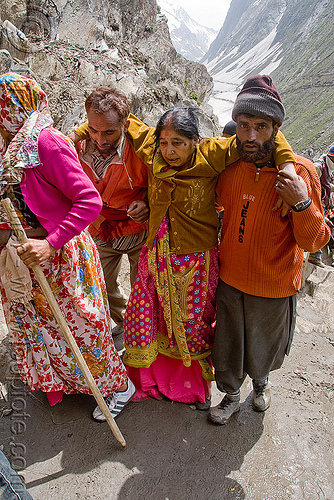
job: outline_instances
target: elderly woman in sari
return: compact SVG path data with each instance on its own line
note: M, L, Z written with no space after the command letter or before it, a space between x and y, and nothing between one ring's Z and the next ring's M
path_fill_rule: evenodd
M138 273L132 289L125 315L124 328L126 351L123 358L129 374L137 389L137 400L152 397L159 399L165 396L172 400L187 403L195 403L198 409L209 409L210 382L214 379L210 356L213 339L215 316L215 294L219 276L217 242L218 217L215 208L215 189L219 175L224 168L238 159L235 138L200 138L198 119L194 110L187 108L176 108L166 112L159 120L156 128L149 127L133 115L129 116L128 136L132 142L136 153L148 167L149 174L148 191L150 212L147 242L141 253L138 266ZM277 165L294 161L292 150L280 132L276 140L275 160ZM78 137L82 139L88 134L86 123L75 130Z
M155 129L148 127L135 117L131 117L128 132L132 139L136 152L149 168L149 197L150 213L147 243L140 256L138 274L130 296L124 322L126 352L123 359L128 368L128 374L137 387L138 397L150 397L160 398L162 394L173 400L188 403L195 403L198 409L206 409L209 405L209 392L210 382L213 378L210 356L213 339L215 316L215 294L219 276L217 246L217 233L218 219L215 207L215 189L219 173L228 165L234 162L238 157L234 138L200 138L198 118L190 108L176 108L166 112L160 119ZM291 149L280 133L276 143L275 160L277 165L294 161Z
M12 234L5 213L1 210L0 229L1 246L0 265L0 285L3 307L21 378L33 390L43 390L52 406L62 400L63 394L82 393L91 394L90 390L62 334L35 278L31 268L36 265L41 266L81 352L113 416L117 416L126 403L134 396L135 390L114 347L111 335L111 325L104 280L97 250L90 236L84 229L99 215L101 207L99 194L82 170L73 145L63 134L53 128L51 118L47 111L47 97L35 81L16 74L0 75L0 184L1 194L11 198L28 236L28 241L20 246ZM105 420L98 406L92 415L98 420ZM13 289L13 282L21 284Z

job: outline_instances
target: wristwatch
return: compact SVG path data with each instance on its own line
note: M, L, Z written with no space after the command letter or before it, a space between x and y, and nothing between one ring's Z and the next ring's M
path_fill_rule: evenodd
M304 201L300 201L295 204L295 205L291 207L293 211L298 212L300 212L304 210L310 206L312 202L312 198L310 196L308 199Z

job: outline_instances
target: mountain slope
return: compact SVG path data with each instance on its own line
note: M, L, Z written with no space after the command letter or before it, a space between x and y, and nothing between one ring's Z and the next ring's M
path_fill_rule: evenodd
M333 85L334 77L334 39L333 20L334 6L332 1L322 0L304 0L300 2L296 0L290 0L288 10L280 23L277 40L281 42L284 48L282 52L282 62L272 75L277 82L283 96L287 114L284 126L284 130L295 149L302 152L312 158L327 150L329 146L334 143L334 89Z
M311 157L316 156L334 142L334 104L333 85L334 67L333 2L325 0L244 0L232 0L224 25L203 60L214 79L214 88L210 102L219 116L221 124L230 119L230 113L236 96L246 77L259 73L271 74L282 95L287 113L283 128L295 150Z
M126 93L130 100L132 111L150 124L155 124L158 118L165 110L177 105L198 107L203 135L216 135L217 128L211 108L206 105L213 82L204 65L187 60L178 53L172 44L165 16L160 14L155 0L54 0L49 2L41 0L0 0L0 18L9 20L25 33L30 43L27 47L4 29L0 34L0 49L7 49L13 58L11 70L35 77L47 92L51 110L56 126L67 132L85 117L84 105L85 97L98 85L113 85Z

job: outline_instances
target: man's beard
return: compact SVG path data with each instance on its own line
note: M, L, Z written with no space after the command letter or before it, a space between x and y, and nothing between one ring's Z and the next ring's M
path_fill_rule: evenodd
M120 139L118 139L112 143L105 143L104 147L101 149L97 143L97 142L93 140L93 142L95 149L97 149L100 154L107 157L113 153L115 153L121 141Z
M242 142L236 136L237 149L240 159L245 162L260 163L269 159L270 159L275 148L275 132L273 132L271 138L264 142L262 145L256 141L251 143L252 145L256 145L258 148L258 150L253 152L245 151L244 150L245 143L246 144L251 144L247 140Z
M107 144L101 149L95 141L94 142L93 140L95 149L101 154L105 156L109 156L112 152L115 152L118 145L118 141L116 141L112 144Z

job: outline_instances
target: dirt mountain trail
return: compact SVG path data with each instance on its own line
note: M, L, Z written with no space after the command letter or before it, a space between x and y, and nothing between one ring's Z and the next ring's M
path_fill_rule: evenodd
M251 384L248 378L243 385L241 411L225 426L217 427L207 422L206 413L197 411L194 407L165 400L160 401L152 400L129 404L117 420L128 446L123 450L113 437L107 425L94 422L90 416L95 404L92 397L81 395L65 397L63 402L51 408L41 392L32 393L19 382L15 373L16 362L10 357L5 323L1 322L1 361L0 376L4 393L7 386L9 401L0 401L0 431L2 447L12 462L17 464L31 494L35 500L75 500L79 498L87 500L198 500L248 499L253 500L313 500L334 498L333 457L334 428L333 409L334 385L334 312L333 308L334 268L319 269L308 263L306 271L306 283L299 297L297 325L292 350L281 369L271 374L272 403L270 409L263 414L254 412L251 407ZM128 266L124 262L121 278L128 293ZM217 404L221 396L214 387L212 403ZM21 422L19 434L14 423Z

